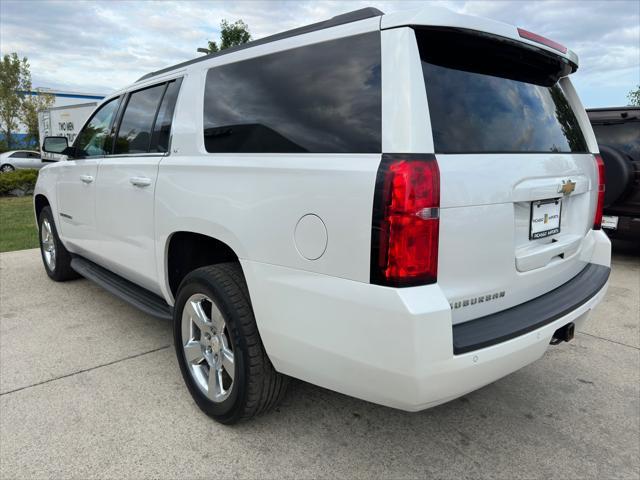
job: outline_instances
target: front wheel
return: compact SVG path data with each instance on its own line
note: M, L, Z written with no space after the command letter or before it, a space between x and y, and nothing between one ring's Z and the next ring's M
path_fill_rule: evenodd
M180 286L174 311L174 336L176 352L183 378L195 402L203 412L221 423L230 424L266 411L275 406L284 395L289 378L276 372L267 356L258 332L245 281L239 265L234 262L199 268L187 275Z
M64 281L76 278L79 276L70 266L71 260L71 256L62 243L59 238L52 213L51 208L48 206L42 209L38 218L40 249L43 262L47 274L53 281Z
M8 164L3 164L5 165L0 166L0 173L8 173L14 171L15 169L12 165Z

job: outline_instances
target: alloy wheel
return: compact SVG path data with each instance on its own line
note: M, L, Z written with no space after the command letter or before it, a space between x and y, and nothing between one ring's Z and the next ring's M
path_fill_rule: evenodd
M56 248L53 234L51 225L48 219L46 218L42 221L41 234L42 249L46 264L50 271L54 272L56 264Z
M235 361L228 330L222 314L215 303L210 298L203 294L194 294L187 301L183 309L181 326L182 334L183 351L189 372L200 390L213 402L219 403L227 399L232 390L235 373Z

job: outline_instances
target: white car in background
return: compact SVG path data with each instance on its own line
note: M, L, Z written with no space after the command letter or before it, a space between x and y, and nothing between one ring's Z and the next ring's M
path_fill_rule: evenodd
M13 150L0 154L0 173L5 173L13 171L17 169L39 169L47 163L41 159L41 155L38 151L24 150Z

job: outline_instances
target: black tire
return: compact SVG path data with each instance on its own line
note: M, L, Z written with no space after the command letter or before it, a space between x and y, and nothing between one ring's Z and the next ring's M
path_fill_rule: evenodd
M195 402L204 413L221 423L229 424L261 414L273 408L284 396L289 378L275 371L267 355L259 334L255 320L246 283L239 264L235 263L224 263L196 269L187 275L180 285L174 310L174 338L176 353L183 378ZM233 350L235 372L229 395L225 400L218 402L211 401L196 383L189 369L183 348L182 319L184 308L189 299L201 293L213 301L222 315L226 326L227 340Z
M50 207L46 206L41 210L38 220L38 227L40 250L46 273L53 281L61 282L77 278L80 276L70 267L71 259L71 255L64 246L60 240ZM45 256L45 250L43 244L43 225L46 219L50 225L53 243L55 247L55 260L53 263L53 268L50 267Z
M0 173L8 173L14 171L15 171L15 167L9 164L4 164L0 166Z

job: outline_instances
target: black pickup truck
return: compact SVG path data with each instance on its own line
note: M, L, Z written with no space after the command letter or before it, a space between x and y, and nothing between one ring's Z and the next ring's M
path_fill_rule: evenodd
M605 192L604 211L602 227L612 238L616 238L640 242L640 107L630 107L623 107L588 109L587 112L599 145L599 149L605 165Z

